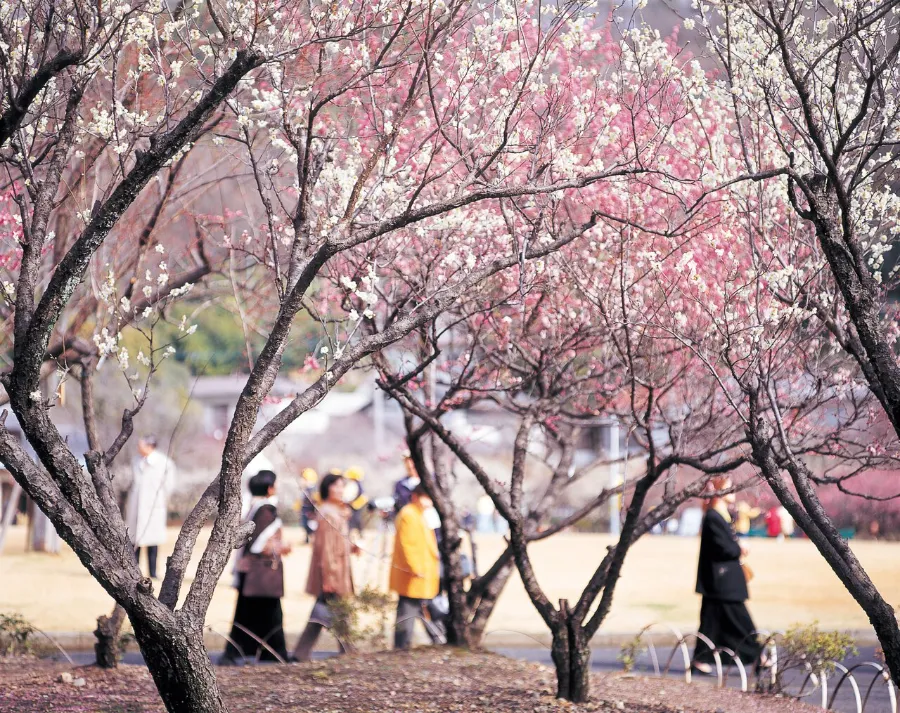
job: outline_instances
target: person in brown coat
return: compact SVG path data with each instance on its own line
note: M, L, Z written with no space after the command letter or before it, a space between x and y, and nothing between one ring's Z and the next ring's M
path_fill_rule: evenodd
M320 487L321 504L317 514L318 526L315 533L306 592L317 598L310 619L295 648L292 661L302 662L310 660L312 650L324 627L330 627L332 620L330 604L336 600L351 597L354 592L351 570L350 555L359 553L358 547L351 542L349 535L350 508L344 501L344 480L341 475L330 473L323 478ZM341 651L345 651L344 643L338 641Z

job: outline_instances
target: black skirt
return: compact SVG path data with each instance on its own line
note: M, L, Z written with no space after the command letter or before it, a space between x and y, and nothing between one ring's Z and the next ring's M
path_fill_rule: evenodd
M247 597L242 594L244 574L241 574L239 591L230 638L223 657L236 661L243 657L254 659L258 656L261 661L277 661L276 657L256 640L254 636L263 641L283 659L287 659L286 645L283 627L283 613L280 599L272 597Z
M724 601L704 596L701 605L699 633L707 637L718 648L728 648L735 652L743 663L753 664L758 661L763 648L755 634L755 626L744 602ZM714 664L713 652L704 641L698 639L694 654L694 661L703 663ZM722 666L727 666L733 663L729 655L721 654Z

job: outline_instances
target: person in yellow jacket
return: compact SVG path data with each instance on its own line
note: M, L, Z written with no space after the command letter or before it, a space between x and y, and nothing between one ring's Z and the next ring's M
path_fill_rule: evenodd
M390 580L390 589L399 595L395 633L395 649L410 649L416 619L423 618L424 608L438 595L440 587L439 554L435 533L426 520L425 511L434 506L421 483L413 491L410 503L401 509L395 519L396 532ZM434 640L433 630L426 628Z

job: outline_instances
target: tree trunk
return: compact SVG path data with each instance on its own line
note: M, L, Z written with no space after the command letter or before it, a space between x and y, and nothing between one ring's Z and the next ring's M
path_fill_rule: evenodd
M770 426L756 415L758 410L756 395L751 393L751 425L747 431L757 465L778 499L802 529L868 617L882 646L888 671L894 681L900 680L900 624L892 606L885 600L849 546L842 538L818 498L805 464L793 458L788 458L785 465L798 495L798 499L791 493L779 471L779 466L774 457L772 446L774 435Z
M473 647L481 647L487 624L495 606L514 568L512 556L502 555L498 561L479 582L479 591L467 593L471 615L469 621L469 636Z
M112 669L117 668L120 653L119 640L121 630L125 617L125 609L120 605L116 604L111 616L101 615L97 620L97 628L94 632L96 639L95 648L96 662L99 667L106 669Z
M218 688L214 670L203 642L202 629L192 630L188 627L171 630L158 622L141 620L134 616L132 623L136 639L168 713L227 713L227 709Z
M590 649L583 628L571 615L567 600L560 600L560 620L558 626L554 628L551 653L556 670L557 680L557 698L576 703L586 702L590 694Z
M470 627L468 625L469 617L469 610L466 604L466 598L461 581L448 578L447 583L449 607L449 612L446 622L447 645L467 649L469 649L476 645L472 640Z
M461 541L456 523L450 517L442 521L442 537L439 550L444 570L444 578L449 604L449 614L446 622L447 644L467 649L472 647L468 623L470 616L466 595L462 571L462 564L459 548Z

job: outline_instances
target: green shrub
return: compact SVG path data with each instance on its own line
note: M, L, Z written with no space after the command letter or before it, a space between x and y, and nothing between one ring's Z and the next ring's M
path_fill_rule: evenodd
M784 689L783 675L792 669L806 669L817 675L830 675L835 669L834 662L839 662L858 653L854 640L848 633L823 631L818 628L818 621L807 626L795 625L782 636L778 652L778 667L775 686L778 693Z
M9 656L26 655L30 653L32 646L31 637L35 630L33 626L19 614L8 614L0 613L0 656Z
M642 639L643 635L649 627L646 627L636 634L634 638L622 645L617 660L622 663L624 671L627 673L633 670L640 654L647 648Z
M347 649L374 648L383 648L385 625L392 601L389 595L367 586L353 598L341 599L330 602L329 607L332 615L331 632ZM362 622L363 616L367 616L368 622Z

